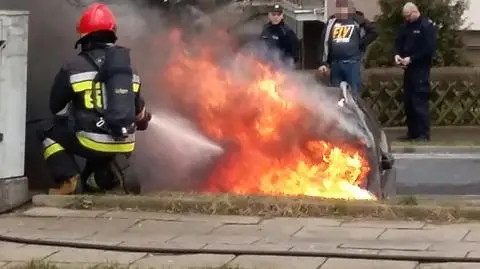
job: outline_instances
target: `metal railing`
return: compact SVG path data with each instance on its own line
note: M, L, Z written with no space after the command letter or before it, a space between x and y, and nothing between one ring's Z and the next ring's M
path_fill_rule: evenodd
M321 20L326 21L328 17L327 12L327 0L246 0L250 5L255 6L265 6L272 5L277 3L281 5L285 8L287 14L294 18L295 20L300 21Z

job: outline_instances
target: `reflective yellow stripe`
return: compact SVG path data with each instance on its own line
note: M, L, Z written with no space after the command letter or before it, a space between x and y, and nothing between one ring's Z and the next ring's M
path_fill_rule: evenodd
M93 80L97 74L97 72L96 72L90 71L92 72L85 72L74 74L70 76L70 82L72 86L74 92L78 93L83 91L90 90L94 87L92 87ZM140 89L140 78L139 76L134 74L132 79L133 85L133 91L137 93ZM100 89L101 87L99 82L97 85L96 83L95 89Z
M135 83L134 81L133 86L133 91L134 93L138 93L140 89L140 84L139 83Z
M50 157L56 153L57 153L64 150L64 149L61 145L57 143L53 143L44 149L44 151L43 155L45 160L46 160Z
M81 135L82 134L77 133L77 138L80 143L81 144L85 147L93 150L101 152L116 153L129 153L133 151L135 146L135 142L121 143L104 143L96 141Z
M107 134L101 134L92 132L80 131L77 133L82 137L84 137L94 141L106 144L116 144L123 143L123 144L131 142L135 142L135 134L131 134L127 137L121 141L114 140L113 137Z
M92 88L93 81L82 81L84 82L73 83L71 84L72 86L73 91L76 93L82 92L87 90L91 90L93 87ZM95 89L100 89L101 87L101 83L97 83L95 87Z

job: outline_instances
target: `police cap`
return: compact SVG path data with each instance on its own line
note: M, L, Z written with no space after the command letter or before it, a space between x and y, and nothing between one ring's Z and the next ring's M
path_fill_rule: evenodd
M283 13L283 8L282 6L278 4L276 4L269 6L268 11L268 12L272 12L272 13L274 12Z

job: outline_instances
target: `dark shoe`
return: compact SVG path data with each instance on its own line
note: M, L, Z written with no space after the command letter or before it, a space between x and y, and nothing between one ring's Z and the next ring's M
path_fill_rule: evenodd
M412 139L412 142L419 143L426 143L430 141L430 138L426 137L419 137Z
M58 188L53 188L49 189L48 194L53 195L67 195L78 194L82 192L82 186L80 178L80 176L78 175L72 177L65 182L61 184Z
M409 142L413 140L413 139L415 139L410 136L406 135L404 136L398 137L397 140L403 142Z
M95 173L92 173L85 181L84 186L84 192L93 194L96 193L105 193L105 190L99 186L95 178Z

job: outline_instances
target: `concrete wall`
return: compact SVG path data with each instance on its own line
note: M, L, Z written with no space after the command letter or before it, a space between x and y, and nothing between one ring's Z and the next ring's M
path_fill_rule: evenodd
M29 23L28 81L27 88L28 93L27 102L27 119L34 119L48 116L47 106L50 85L54 76L62 62L72 53L73 47L75 40L75 23L73 20L79 12L74 8L67 4L65 0L44 0L40 1L36 0L0 0L0 9L6 9L27 10L31 12ZM32 187L36 188L42 185L49 176L43 168L39 145L35 136L37 125L28 125L26 137L26 172Z

